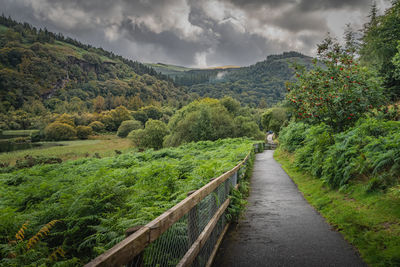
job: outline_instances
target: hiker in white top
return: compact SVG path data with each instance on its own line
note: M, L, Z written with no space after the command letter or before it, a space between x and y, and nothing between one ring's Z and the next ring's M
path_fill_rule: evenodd
M274 137L274 133L272 133L270 132L267 136L267 143L270 144L274 144L273 137Z

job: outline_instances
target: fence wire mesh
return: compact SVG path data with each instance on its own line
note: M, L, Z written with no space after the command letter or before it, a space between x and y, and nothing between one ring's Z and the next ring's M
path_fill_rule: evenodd
M203 199L181 218L175 223L155 241L145 248L143 252L135 257L127 266L132 267L146 267L155 266L159 267L168 266L176 266L185 255L226 200L228 199L230 191L244 178L248 166L248 162L244 162L240 168L212 192ZM228 222L226 218L227 209L225 210L218 220L210 235L193 261L191 266L196 267L206 266L218 240ZM264 144L254 146L255 152L261 152L265 149Z
M215 190L208 195L195 206L156 240L152 243L139 255L134 258L127 266L131 267L164 266L176 266L193 244L219 209L228 198L230 191L238 182L243 173L242 167L225 181L218 186ZM226 210L219 219L210 236L207 240L192 264L192 266L205 266L213 250L215 245L227 222L226 218Z

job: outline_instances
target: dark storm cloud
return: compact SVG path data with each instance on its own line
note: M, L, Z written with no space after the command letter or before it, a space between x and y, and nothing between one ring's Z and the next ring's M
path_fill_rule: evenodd
M302 0L298 6L299 10L306 11L314 10L340 9L347 8L356 9L369 9L370 5L371 5L372 1L358 0L350 0L352 1L346 0Z
M0 11L20 21L26 21L40 27L47 27L49 30L59 32L95 46L99 46L130 58L146 62L163 62L182 65L197 66L234 64L235 65L247 65L263 59L268 55L290 50L296 50L308 54L312 53L316 43L320 42L327 31L340 32L349 18L356 20L352 16L347 18L349 11L367 15L370 4L369 0L346 1L342 0L228 0L116 0L0 0Z
M195 64L194 56L196 52L202 50L207 49L207 45L204 44L204 42L199 42L182 39L179 35L172 31L167 30L157 33L148 28L144 23L136 24L132 21L127 21L120 27L126 31L125 36L133 41L138 43L144 46L147 44L152 44L157 46L165 54L174 59L177 64L191 65Z
M363 9L366 7L368 8L373 1L357 0L302 0L298 1L294 0L226 0L224 1L229 2L239 7L248 7L254 9L255 7L266 6L275 8L280 7L287 5L293 5L297 6L299 10L307 11L318 10L334 9L351 8L358 8Z

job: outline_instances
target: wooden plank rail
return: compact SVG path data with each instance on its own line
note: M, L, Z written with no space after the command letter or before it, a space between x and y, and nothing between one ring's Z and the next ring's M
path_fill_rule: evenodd
M119 266L127 264L136 256L142 252L147 246L161 236L165 231L186 214L209 194L213 192L216 188L228 179L239 170L242 165L246 163L249 158L251 153L248 153L244 160L231 169L194 192L176 205L162 214L158 217L144 226L140 229L104 253L100 255L84 266L86 267L101 266ZM228 205L230 201L225 201L213 218L218 214L221 215ZM225 207L222 212L221 209L222 207Z

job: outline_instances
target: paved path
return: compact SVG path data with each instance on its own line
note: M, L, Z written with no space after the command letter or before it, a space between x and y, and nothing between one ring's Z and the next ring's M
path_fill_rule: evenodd
M272 158L273 151L267 150L260 154L257 154L251 184L251 190L247 210L243 219L227 233L219 250L213 266L242 266L246 267L267 266L335 266L346 267L367 266L359 257L354 250L343 238L339 233L334 231L324 220L306 201L298 190L296 186L276 161Z

